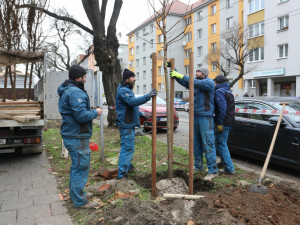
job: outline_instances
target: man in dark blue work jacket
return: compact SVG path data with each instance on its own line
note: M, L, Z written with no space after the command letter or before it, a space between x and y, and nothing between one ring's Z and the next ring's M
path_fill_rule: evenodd
M216 154L214 132L214 123L213 119L214 113L214 81L208 78L209 71L205 68L199 68L196 72L196 79L194 79L194 159L195 157L194 170L195 172L203 170L203 153L205 153L208 170L208 175L204 177L204 180L210 181L218 175L218 170L216 164ZM181 74L175 71L171 71L171 77L175 77L176 81L183 86L189 89L189 77Z
M69 187L71 200L73 201L74 207L83 208L93 208L99 204L96 202L89 202L88 199L92 195L87 195L83 190L87 182L90 162L90 157L89 140L92 135L92 120L103 113L101 108L93 109L90 108L90 103L89 98L84 88L84 84L86 81L86 71L83 67L76 65L72 65L69 70L69 79L59 86L58 91L59 99L59 103L58 107L62 117L61 135L62 135L65 146L69 152L72 162L70 170L70 178Z
M119 85L117 91L116 100L117 126L119 127L121 139L121 149L119 157L119 164L118 175L117 179L127 178L128 171L132 168L131 160L132 161L135 149L135 127L140 127L139 112L139 108L138 106L143 104L150 100L152 97L157 95L156 89L151 90L149 93L137 98L134 96L133 89L135 82L135 75L131 70L125 69L123 73L123 81Z

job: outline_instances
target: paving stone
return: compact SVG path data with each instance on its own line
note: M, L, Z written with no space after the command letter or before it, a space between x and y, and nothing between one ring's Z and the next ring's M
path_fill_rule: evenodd
M0 178L4 178L3 179L8 177L8 170L1 170L0 168Z
M43 182L39 181L41 182L36 181L32 182L32 186L33 188L46 187L52 186L53 187L57 187L57 183L56 181L52 181L44 180Z
M44 206L39 206L35 207L25 208L18 210L18 215L17 222L19 222L23 220L34 219L48 217L52 215L51 212L50 206L48 205L42 205Z
M16 185L20 183L20 177L18 176L10 177L10 176L8 177L0 177L0 183L4 185L4 184L8 185L6 184L11 184Z
M24 220L16 222L17 223L13 223L10 225L35 225L35 219L27 219L29 220Z
M65 214L61 215L57 215L46 218L41 218L36 220L36 225L73 225L73 224L69 215L68 214Z
M38 188L32 189L34 188L30 188L26 189L23 189L19 191L19 198L23 198L32 197L30 198L42 196L44 195L47 195L47 191L46 188Z
M26 184L28 183L24 184L14 185L12 184L6 185L6 191L20 191L26 189L27 189L27 190L32 188L32 185L30 184Z
M33 199L31 198L25 198L21 199L18 199L3 201L1 207L1 211L6 211L10 210L19 209L30 207L33 207Z
M33 198L34 202L34 206L42 205L46 205L46 204L48 205L52 203L55 203L61 201L59 195L57 194L47 194L49 195L38 196L40 197L35 197Z
M5 189L5 185L2 185L1 183L0 188L0 192L3 192Z
M50 204L50 205L52 213L52 215L56 215L63 214L68 212L68 210L66 206L66 203L63 201L61 201L56 203Z
M3 191L5 192L1 192L0 195L0 201L15 199L19 198L18 197L18 192L16 191Z
M1 212L0 213L0 225L13 223L17 221L16 220L17 210L11 210L13 211Z
M57 186L54 187L52 186L48 187L46 187L47 193L50 194L59 194L60 192L57 187Z

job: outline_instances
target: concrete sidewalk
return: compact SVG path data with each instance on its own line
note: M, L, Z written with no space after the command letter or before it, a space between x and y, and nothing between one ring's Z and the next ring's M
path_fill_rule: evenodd
M60 200L59 191L57 187L57 182L54 175L51 174L50 164L46 155L44 151L41 155L0 154L0 225L16 224L21 225L72 225L71 218L67 212L64 201Z

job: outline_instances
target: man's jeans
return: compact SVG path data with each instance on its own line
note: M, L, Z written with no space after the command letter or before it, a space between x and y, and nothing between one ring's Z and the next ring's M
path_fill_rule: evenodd
M234 167L231 158L229 150L227 144L228 136L231 129L231 127L223 126L223 132L217 132L216 135L216 147L218 155L221 157L221 161L222 163L225 167L225 171L232 173L234 172Z
M213 117L195 117L194 120L194 154L195 162L194 166L196 170L202 170L203 168L203 153L205 152L206 159L207 163L208 171L211 174L217 173L218 171L216 164L216 151L215 147L214 128L214 124Z
M88 203L87 199L86 194L83 190L88 179L89 168L90 162L90 158L89 139L86 138L82 139L77 139L63 138L64 144L69 152L72 162L70 170L70 180L69 184L70 194L71 200L73 201L74 207L79 207L84 205Z
M132 166L131 161L132 161L135 149L135 130L134 128L128 129L123 128L119 128L120 132L121 140L121 149L119 157L119 164L118 177L116 178L120 179L127 176L128 171L130 170Z

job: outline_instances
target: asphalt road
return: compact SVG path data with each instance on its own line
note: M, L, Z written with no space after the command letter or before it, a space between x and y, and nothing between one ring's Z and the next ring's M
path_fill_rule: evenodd
M179 117L179 124L178 128L174 131L174 145L179 146L187 150L188 150L189 130L189 114L184 111L178 111ZM287 180L291 180L295 181L300 184L300 173L292 170L277 166L274 166L270 164L267 171L268 176L273 176L277 178ZM237 166L243 169L252 171L258 173L258 178L263 166L264 162L255 160L245 157L234 155L232 155L232 159ZM167 129L162 129L157 131L157 140L167 143ZM104 106L104 116L106 121L107 110Z

